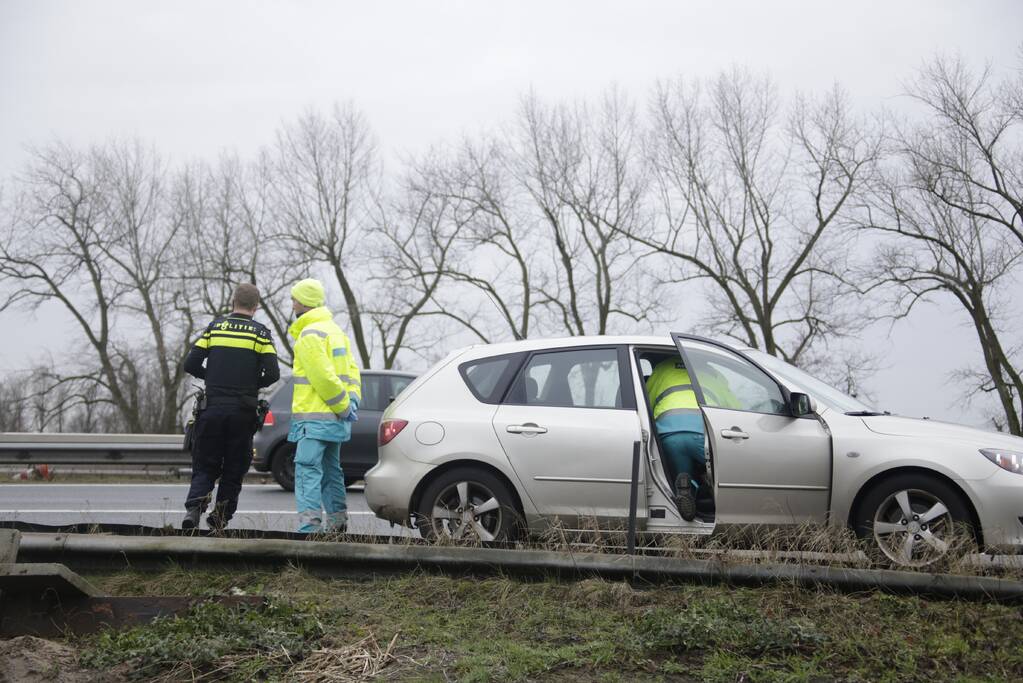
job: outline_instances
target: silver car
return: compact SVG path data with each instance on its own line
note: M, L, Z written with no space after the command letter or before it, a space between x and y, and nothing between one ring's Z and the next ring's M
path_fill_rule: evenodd
M730 525L797 525L808 522L850 526L896 564L923 565L946 553L955 527L971 529L983 547L1014 552L1023 550L1023 439L957 425L880 413L773 356L688 335L665 337L590 337L528 341L473 347L454 352L413 382L384 412L379 431L379 463L365 475L367 503L379 518L417 526L425 536L473 534L484 540L503 540L521 532L540 533L555 521L567 529L623 529L628 521L634 441L641 445L637 526L641 532L707 534ZM690 373L704 417L708 466L697 520L684 521L673 503L644 387L654 364L668 357L681 360ZM699 391L700 381L713 373L716 384L724 380L741 409L717 407Z

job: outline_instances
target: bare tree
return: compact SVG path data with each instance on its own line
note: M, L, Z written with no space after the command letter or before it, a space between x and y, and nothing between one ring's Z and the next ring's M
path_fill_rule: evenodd
M379 224L374 255L380 269L374 280L376 292L370 312L384 368L395 367L402 351L435 361L441 355L437 350L449 336L449 331L436 321L445 318L445 309L437 303L452 259L455 255L460 226L449 221L450 203L411 175L403 179L398 195L386 205L379 206Z
M534 205L528 220L547 233L546 246L554 258L548 274L539 287L542 298L538 303L553 311L552 327L571 335L606 334L617 317L634 323L646 320L656 304L643 284L645 274L635 245L625 235L638 232L645 221L643 202L647 181L639 151L639 131L633 106L619 90L609 90L595 110L584 104L547 106L531 96L524 100L520 116L515 165L516 178Z
M371 337L366 325L362 291L364 275L371 259L366 247L374 224L372 210L379 195L379 165L375 143L364 117L350 105L335 107L330 117L309 113L279 131L274 151L273 196L273 209L278 238L284 241L295 271L309 273L325 267L339 288L346 306L350 333L363 367L370 367L372 358Z
M910 94L925 106L926 118L913 125L903 125L894 136L895 157L887 178L877 191L862 225L889 238L880 248L875 276L880 285L895 285L897 296L892 315L905 317L918 303L949 295L966 311L977 335L983 359L983 368L955 367L955 379L967 385L966 396L981 394L995 395L1001 413L993 423L1018 436L1023 428L1023 383L1021 379L1020 348L1011 329L1013 295L1023 254L1023 147L1020 143L1021 120L1013 104L1020 96L1020 83L995 84L988 69L975 75L958 59L937 58L923 69L910 86Z
M710 313L704 320L708 329L798 364L808 364L813 344L855 332L862 320L841 301L851 288L843 282L853 231L842 230L852 199L861 188L880 151L880 137L854 118L844 94L836 88L823 99L797 98L784 119L774 84L739 68L718 76L707 89L681 80L658 86L651 101L653 124L647 147L662 211L659 219L627 234L654 252L668 257L675 269L667 282L700 280L710 283Z
M912 169L912 183L955 211L967 214L992 228L1004 231L1006 237L1023 244L1023 147L1020 136L1023 125L1023 76L1000 83L995 82L990 66L975 74L960 58L938 57L925 66L909 84L908 94L923 106L928 117L927 125L899 134L899 149Z
M100 399L115 406L128 431L171 431L176 427L182 357L192 335L187 315L182 314L178 228L165 211L164 169L156 155L137 144L114 144L82 151L59 144L38 151L25 173L0 249L0 278L12 294L3 305L31 308L46 302L57 302L70 315L82 336L63 345L54 371L61 387L98 385Z
M224 156L215 168L201 163L184 169L176 178L174 196L175 210L184 227L190 252L184 256L188 295L191 302L202 302L195 312L215 316L229 310L232 292L238 284L249 282L259 286L261 297L261 312L274 332L279 355L284 363L290 362L291 341L287 334L288 321L291 311L289 288L294 281L293 266L281 241L275 237L276 226L270 207L270 185L272 178L269 161L264 154L248 165L233 156Z
M1013 270L1023 257L1023 249L1007 247L983 221L949 206L933 195L901 182L897 176L870 209L864 226L895 238L878 248L875 275L879 284L897 286L894 307L896 317L906 317L919 303L943 294L950 294L968 314L977 334L983 354L985 373L980 377L959 367L961 379L969 376L980 380L970 389L995 393L1005 415L1005 423L1012 434L1020 434L1021 423L1019 398L1023 393L1023 380L1013 358L1019 352L1005 343L1006 332L997 321L1005 303L1001 286L1010 283Z
M65 145L55 145L50 148L38 151L22 182L25 190L17 199L0 245L0 276L11 293L3 308L21 305L30 309L49 301L56 301L68 312L79 328L100 369L96 379L109 393L110 399L127 418L133 431L142 431L142 424L118 373L118 356L111 333L116 304L126 293L124 287L108 278L109 261L101 246L104 238L100 214L104 206L90 157ZM77 360L82 356L69 351L68 356Z
M449 317L485 343L506 335L513 339L527 339L536 314L537 280L544 274L536 254L543 253L545 244L525 217L522 192L511 173L508 145L488 136L478 143L465 139L454 155L446 156L436 150L411 165L408 185L411 192L444 200L446 210L438 213L435 228L455 238L452 247L445 253L443 277L451 284L442 303L429 315Z
M181 405L180 388L184 375L184 358L197 330L183 288L184 258L190 251L179 217L168 209L167 170L159 157L136 141L130 144L114 144L94 153L102 184L104 234L98 245L111 266L107 274L126 294L117 304L118 311L128 320L143 322L136 339L130 338L116 345L123 385L147 428L169 433L176 430ZM141 417L147 407L150 415Z

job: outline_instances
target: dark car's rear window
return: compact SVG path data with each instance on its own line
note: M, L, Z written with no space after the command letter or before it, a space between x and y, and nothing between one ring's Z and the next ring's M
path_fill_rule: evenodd
M282 381L280 385L274 391L270 399L271 409L277 411L290 410L292 401L293 387L293 377L288 377Z
M392 376L367 373L362 375L362 396L361 409L366 410L383 411L389 403L391 398L399 393L413 381L415 377L397 375ZM294 383L292 377L287 377L274 391L270 399L271 409L275 411L290 411L292 400Z

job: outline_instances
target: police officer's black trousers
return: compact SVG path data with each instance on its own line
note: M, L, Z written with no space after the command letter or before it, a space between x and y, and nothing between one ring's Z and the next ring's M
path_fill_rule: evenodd
M210 495L219 480L214 511L225 524L236 510L244 476L251 464L253 432L255 420L254 409L241 406L211 406L202 412L195 425L196 440L192 455L192 475L191 484L185 503L186 510L197 509L204 512L210 501Z

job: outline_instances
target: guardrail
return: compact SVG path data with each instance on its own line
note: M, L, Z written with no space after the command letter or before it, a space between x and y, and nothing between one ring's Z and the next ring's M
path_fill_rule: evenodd
M64 433L57 434L40 433L0 433L0 465L28 465L32 464L67 465L97 465L104 464L150 466L186 466L191 464L191 455L182 449L183 435L107 434Z
M158 569L172 562L176 566L237 567L302 565L320 574L341 576L414 572L424 569L449 573L512 574L540 577L630 579L645 582L718 583L753 586L785 583L814 589L824 586L847 592L878 591L1019 604L1023 601L1023 582L1000 578L874 569L857 569L798 563L767 563L752 564L696 559L556 551L317 541L313 540L270 540L176 535L159 537L115 536L94 534L22 533L19 560L32 562L61 563L77 570L115 570L128 567Z

